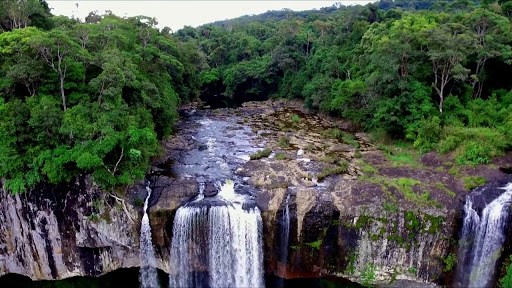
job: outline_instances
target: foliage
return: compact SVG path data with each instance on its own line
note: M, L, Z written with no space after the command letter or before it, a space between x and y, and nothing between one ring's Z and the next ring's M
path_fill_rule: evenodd
M378 173L378 170L370 164L365 162L361 162L361 164L360 168L362 172L366 175L373 175Z
M450 272L454 268L457 263L457 257L454 253L450 253L444 258L443 259L444 266L443 271L446 272Z
M292 114L291 119L292 122L296 124L300 123L301 119L301 117L300 116L296 114Z
M21 192L43 182L59 183L69 181L81 174L91 174L101 186L108 189L140 179L148 168L150 159L159 153L158 141L170 135L178 115L176 107L182 102L200 98L211 105L239 105L246 101L281 97L303 99L306 106L346 118L366 130L379 131L395 140L406 140L422 153L436 149L441 153L453 152L457 163L474 165L488 162L512 148L512 86L507 76L512 73L511 22L512 10L510 1L485 1L480 5L457 1L382 1L365 5L346 6L336 5L313 11L271 11L257 16L247 16L193 28L188 26L174 33L167 28L157 30L155 19L142 16L123 18L111 14L101 15L92 12L83 22L61 16L52 16L45 1L33 0L22 1L6 0L0 3L0 115L0 176L10 192ZM398 153L388 155L396 165L415 161L415 153ZM349 134L332 130L333 137L357 148L359 143ZM290 147L289 139L282 137L278 143L284 149ZM298 125L300 119L292 115L291 122Z
M275 155L276 160L284 160L288 159L288 156L284 153L276 153L276 157Z
M0 175L6 188L13 193L23 192L42 182L57 183L68 182L78 175L89 174L106 190L119 185L126 185L143 178L149 167L150 160L160 153L159 139L169 136L177 116L177 106L181 99L189 99L196 88L189 86L197 69L191 62L196 55L191 52L180 54L177 42L171 35L159 32L147 17L121 18L111 14L103 15L92 23L82 23L62 17L52 19L54 28L46 31L24 26L35 22L30 11L27 17L21 25L18 19L9 25L18 25L11 31L0 33L0 69L5 77L0 83L0 160L4 163L0 168ZM11 1L20 5L39 3L44 6L44 1Z
M272 152L273 151L269 148L265 148L264 150L261 150L255 153L250 155L250 159L253 160L262 159L260 158L268 157Z
M321 246L323 241L321 240L323 239L319 239L313 242L307 243L305 243L305 244L315 250L319 250Z
M317 176L318 181L320 181L324 179L329 176L339 174L347 173L348 171L349 163L345 160L341 160L335 167L329 166L325 167Z
M341 140L345 143L357 148L359 147L359 143L352 134L345 132L337 128L330 128L323 131L322 132L323 135L330 138L335 139Z
M201 72L201 98L214 104L229 98L226 103L240 104L245 101L280 97L303 99L306 106L349 119L368 131L382 131L394 140L408 140L422 153L436 149L443 152L455 151L459 163L484 163L512 147L511 85L505 75L512 73L511 62L511 4L506 1L477 5L476 1L384 1L364 6L335 6L315 11L275 11L204 25L195 29L188 26L176 34L187 44L197 46L204 60ZM495 143L486 140L482 149L466 142L460 130L487 128L499 140ZM343 142L358 147L354 139L344 138ZM342 138L334 129L328 133L334 138ZM299 123L297 117L291 122Z
M509 145L507 138L503 133L495 129L484 127L473 128L459 127L450 127L452 126L443 128L443 135L438 145L438 150L443 153L451 151L455 151L456 155L456 161L460 164L481 164L488 163L492 158L503 154Z
M414 276L417 274L417 268L415 267L409 267L407 271L408 273Z
M361 272L361 276L362 284L364 287L372 287L373 282L376 280L376 266L373 264L367 263L365 267Z
M415 188L420 190L421 186L421 182L415 179L402 177L400 178L391 179L387 180L383 180L385 185L389 187L393 187L403 195L405 199L419 205L436 205L436 201L430 198L430 193L426 191L419 193L415 192Z
M290 146L289 138L285 137L280 137L278 141L278 146L284 149L289 148Z
M391 162L393 166L401 166L406 165L413 166L418 165L417 157L417 152L413 149L409 143L405 142L397 142L390 145L379 145L380 149L384 151L385 155Z
M414 141L414 146L424 151L429 151L435 148L436 143L440 140L442 130L440 118L435 116L428 120L423 119L419 121L417 131L417 135Z
M481 186L482 186L488 181L484 178L479 176L465 176L467 177L463 177L464 187L468 191L478 187Z
M509 263L507 266L506 268L506 272L504 277L500 279L499 284L500 287L503 288L508 288L512 287L512 264L509 264L511 263L512 263L512 255L509 260Z

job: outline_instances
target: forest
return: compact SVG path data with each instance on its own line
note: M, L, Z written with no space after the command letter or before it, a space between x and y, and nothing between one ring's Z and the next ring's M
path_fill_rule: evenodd
M62 16L52 16L45 1L34 0L20 1L2 1L0 20L3 31L0 35L0 68L3 76L0 82L0 173L3 180L4 188L15 193L23 191L43 182L56 183L68 182L80 174L91 174L96 182L106 189L128 184L143 178L149 167L150 159L160 152L159 140L171 134L173 122L177 119L177 107L183 101L197 97L196 57L195 48L186 43L179 43L167 30L157 31L155 19L144 17L123 18L110 14L101 16L92 13L82 22Z
M0 69L4 75L0 80L0 174L5 188L16 194L43 182L58 183L70 181L78 175L89 174L106 190L142 179L149 168L151 159L160 154L160 141L171 135L178 116L177 109L183 103L200 100L213 107L236 106L246 101L283 98L302 99L307 107L352 121L376 139L407 142L421 152L453 153L455 161L463 166L487 163L512 148L512 34L512 1L493 0L417 1L396 1L384 0L363 6L345 6L338 4L317 10L297 12L285 9L173 31L168 28L158 29L156 19L148 17L119 17L111 13L100 15L92 12L82 21L61 16L53 16L44 0L8 0L0 3Z

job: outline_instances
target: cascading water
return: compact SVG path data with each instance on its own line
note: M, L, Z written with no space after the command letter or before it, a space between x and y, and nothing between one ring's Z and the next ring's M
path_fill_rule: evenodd
M171 246L171 266L170 287L263 287L263 271L262 234L262 222L259 209L255 206L250 207L243 197L235 193L233 181L228 180L221 188L218 195L214 197L205 197L198 201L193 201L178 209L174 220L173 235Z
M290 228L290 218L289 205L290 195L288 194L285 201L285 205L282 217L281 238L281 248L280 259L281 263L285 264L287 263L288 253L289 234Z
M495 271L496 262L501 253L502 246L505 240L504 231L508 217L508 209L512 202L512 183L509 183L506 187L502 188L506 191L484 207L480 216L475 209L473 195L468 195L464 207L464 219L461 238L459 242L459 265L457 273L457 284L461 287L487 287L492 286L492 282Z
M151 229L147 212L149 199L152 191L149 187L149 182L146 187L147 193L148 193L144 203L142 223L141 224L140 247L140 253L141 263L139 279L142 288L154 288L159 287L158 274L156 267L156 260L152 243L151 233Z
M280 241L279 260L277 268L279 274L282 278L277 279L275 283L275 288L281 288L285 286L284 281L285 276L286 272L286 266L288 259L289 231L290 233L290 217L289 206L290 194L288 194L285 199L285 203L281 219L280 235Z

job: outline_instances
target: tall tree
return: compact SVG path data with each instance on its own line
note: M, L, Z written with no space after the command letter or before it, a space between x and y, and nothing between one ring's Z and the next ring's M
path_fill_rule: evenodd
M8 33L0 34L0 56L4 57L6 66L5 76L4 80L24 86L28 95L32 96L37 93L37 89L42 79L43 69L41 61L35 58L35 54L29 45L29 42L32 38L37 37L43 32L33 27L22 29L17 29ZM27 96L24 92L15 91L16 94Z
M474 74L470 76L474 97L481 97L483 86L485 79L485 65L488 60L493 58L500 57L505 61L512 57L512 53L510 44L510 40L512 36L510 23L509 19L505 17L485 9L476 9L467 15L465 22L475 35L477 42L476 53L476 66Z
M0 3L0 28L9 31L14 29L25 28L31 25L34 25L40 28L49 28L49 23L47 23L50 16L50 11L46 1L42 0L2 0Z
M59 86L62 104L64 112L67 109L65 87L65 82L68 71L68 69L73 62L86 55L86 51L68 35L67 31L59 29L53 29L53 30L40 36L41 37L34 38L32 43L34 47L38 52L38 56L45 61L48 66L55 72L58 74L59 80Z
M468 77L469 70L463 66L468 54L474 51L475 40L472 34L468 32L467 28L463 25L458 23L445 23L429 31L427 35L428 39L428 55L432 64L432 70L434 74L434 81L432 85L439 97L439 110L442 115L443 111L443 104L446 93L446 86L453 80L464 80Z

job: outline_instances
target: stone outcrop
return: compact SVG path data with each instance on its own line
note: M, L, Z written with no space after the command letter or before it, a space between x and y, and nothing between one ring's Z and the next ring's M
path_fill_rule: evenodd
M287 180L269 180L264 184L256 175L260 173L271 175L294 170L283 163L283 169L273 170L277 165L248 163L247 171L260 186L261 195L258 199L264 223L265 256L267 272L285 278L293 278L339 276L361 282L372 274L375 281L388 282L393 279L402 279L423 282L432 282L440 279L445 265L442 260L450 253L450 240L457 236L456 211L448 212L444 209L428 207L417 208L412 205L395 206L374 195L384 194L379 186L351 180L347 177L335 177L328 186L320 190L305 186L293 186L286 188L272 188ZM290 235L287 260L284 264L279 259L282 225L285 196L290 194ZM257 170L254 166L264 166Z
M82 179L68 187L61 186L57 187L41 186L25 194L11 195L0 189L0 275L14 273L27 276L34 280L59 279L75 276L97 276L124 267L134 267L139 265L138 242L138 213L129 205L124 205L113 198L107 196L88 179Z

